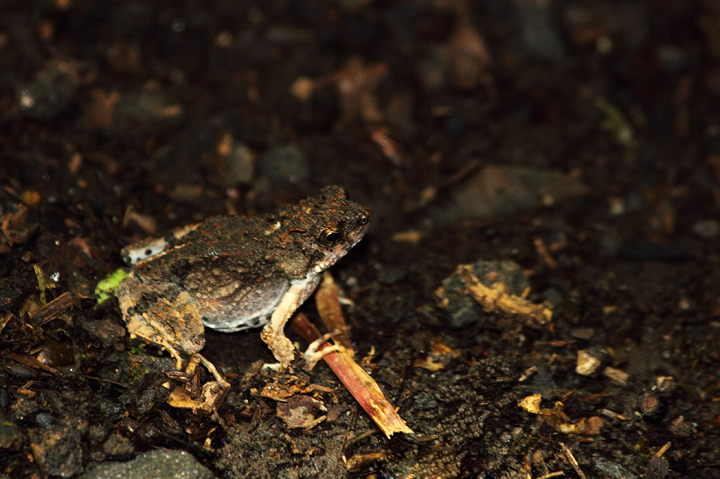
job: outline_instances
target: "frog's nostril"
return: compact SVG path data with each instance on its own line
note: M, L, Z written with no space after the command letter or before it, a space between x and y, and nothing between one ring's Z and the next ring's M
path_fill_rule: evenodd
M370 217L369 219L369 214L368 214L362 213L364 214L361 214L357 217L356 222L358 226L364 226L364 225L368 224Z

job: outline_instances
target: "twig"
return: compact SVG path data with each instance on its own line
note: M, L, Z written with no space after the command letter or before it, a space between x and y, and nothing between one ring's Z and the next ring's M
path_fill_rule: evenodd
M661 449L656 452L655 457L661 457L671 446L672 445L671 442L667 442Z
M340 348L340 350L327 353L323 358L352 395L388 438L397 433L414 434L384 396L376 382L357 364L351 356ZM302 313L296 313L293 319L292 323L297 332L308 342L312 342L319 338L320 334ZM326 342L319 346L318 351L333 348L330 344Z
M566 457L573 467L578 475L579 475L581 479L586 479L586 477L580 468L578 463L574 456L568 447L564 443L560 442L560 445Z
M564 471L557 471L555 472L549 473L539 477L538 479L548 479L554 477L562 476L564 475Z

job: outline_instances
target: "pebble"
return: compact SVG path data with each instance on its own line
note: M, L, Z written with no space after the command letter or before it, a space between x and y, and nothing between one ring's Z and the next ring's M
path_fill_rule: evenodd
M211 479L215 477L207 468L202 465L189 453L179 450L154 450L137 456L134 460L127 462L109 462L100 464L92 468L83 474L79 479L143 479L147 478L162 479Z
M636 408L645 419L654 420L660 419L662 415L664 407L661 398L656 392L647 390L638 397L636 404Z
M294 145L279 147L273 147L264 155L261 158L258 165L261 173L273 186L280 186L288 184L297 184L307 181L310 177L310 173L309 166L304 154L300 148Z
M527 53L536 59L562 61L566 58L566 48L557 25L553 18L553 5L549 2L542 0L513 0L512 4L515 9L519 22L523 43Z
M663 479L669 474L670 470L668 461L663 457L653 457L648 464L647 472L644 479Z
M33 82L20 85L16 88L16 92L21 112L28 117L41 120L53 120L69 106L75 95L78 84L78 77L60 68L52 68L38 74Z
M581 350L577 352L576 373L581 375L588 376L594 375L602 363L601 359L592 354L586 350Z
M71 477L80 473L83 467L82 452L80 445L82 436L87 428L87 421L81 418L64 420L51 429L32 429L28 430L30 446L34 459L45 473L52 476Z
M594 463L597 469L602 473L603 477L610 479L635 479L637 476L628 471L620 465L616 463L601 457L594 457Z
M225 168L224 170L223 183L227 185L245 184L250 184L254 176L255 162L255 153L244 144L240 143L233 146L232 150L224 158Z
M692 232L701 238L706 239L711 239L717 237L720 232L720 221L713 219L709 219L705 220L699 221L692 225L691 230Z
M439 306L447 312L450 319L450 327L455 328L461 328L479 321L485 316L482 307L471 297L465 293L467 288L458 273L454 273L442 281L443 295L439 302ZM510 261L479 261L470 265L475 276L488 287L498 283L504 283L508 288L510 294L520 295L528 287L529 283L522 269L517 263Z
M22 440L22 433L19 427L11 421L4 409L0 408L0 450L19 450Z
M470 219L509 216L519 212L552 205L570 198L582 195L587 192L587 187L578 180L560 171L492 165L488 165L456 188L453 192L453 204L433 214L439 223L445 224L462 219Z
M135 451L134 447L128 438L117 433L115 433L108 438L103 445L103 451L109 456L126 456L131 454Z
M697 430L696 425L686 420L684 416L679 416L670 423L669 429L676 437L681 438L688 438L693 437L697 434Z

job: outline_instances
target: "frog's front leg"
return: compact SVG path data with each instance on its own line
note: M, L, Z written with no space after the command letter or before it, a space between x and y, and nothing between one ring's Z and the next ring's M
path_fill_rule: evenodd
M292 315L308 296L308 282L305 281L292 284L286 293L285 293L271 316L270 323L265 326L261 334L262 340L266 343L276 359L285 366L288 366L294 359L295 348L291 341L284 335L284 327Z

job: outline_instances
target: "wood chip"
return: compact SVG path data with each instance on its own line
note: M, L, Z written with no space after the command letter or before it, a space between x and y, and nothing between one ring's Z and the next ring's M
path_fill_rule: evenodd
M31 316L29 322L34 325L43 325L57 318L61 315L69 310L74 305L75 299L72 293L68 292L65 292L50 302L44 305Z

